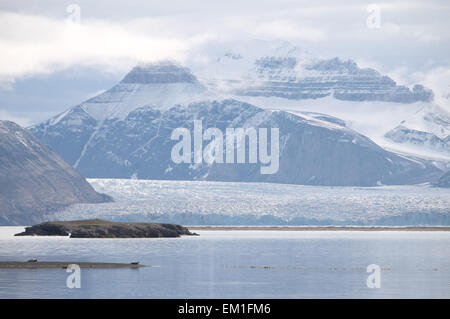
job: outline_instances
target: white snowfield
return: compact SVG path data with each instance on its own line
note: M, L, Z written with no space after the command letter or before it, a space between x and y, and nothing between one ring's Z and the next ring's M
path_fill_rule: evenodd
M125 179L88 179L92 186L99 192L114 196L115 202L100 204L80 204L72 206L65 210L45 217L63 220L93 218L102 218L110 220L173 222L189 225L258 225L301 224L344 225L348 224L416 225L441 224L450 220L450 189L429 187L425 185L417 186L347 187L327 187L261 183L249 183L139 180Z

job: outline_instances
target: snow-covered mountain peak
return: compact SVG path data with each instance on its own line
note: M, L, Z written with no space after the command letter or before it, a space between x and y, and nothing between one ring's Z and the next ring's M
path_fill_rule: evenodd
M429 132L435 135L440 138L444 138L450 135L450 113L445 110L439 106L433 103L423 103L417 110L417 111L404 118L399 124L408 128L418 130Z
M391 78L371 68L362 68L353 60L334 57L326 59L315 56L300 48L289 43L268 43L252 42L248 47L214 48L209 52L202 52L201 57L188 59L187 63L201 82L212 90L225 94L239 96L252 96L279 97L291 100L300 100L321 99L331 95L336 100L353 101L375 101L400 103L431 102L434 96L433 92L419 84L411 88L398 84Z
M79 107L96 120L101 123L108 119L123 119L132 111L143 106L149 105L156 109L166 109L176 104L186 104L198 100L202 100L214 97L214 94L208 91L196 78L188 69L172 62L160 62L162 63L137 65L125 76L121 82L103 93L81 103Z
M149 64L144 64L136 66L124 77L121 83L134 84L165 83L196 83L198 82L195 76L191 73L189 69L170 61L164 61L164 62Z

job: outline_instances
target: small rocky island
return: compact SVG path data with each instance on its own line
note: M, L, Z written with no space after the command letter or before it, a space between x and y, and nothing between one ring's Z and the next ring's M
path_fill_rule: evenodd
M182 235L198 235L190 232L187 228L180 225L173 224L159 223L120 222L114 222L98 219L91 220L59 221L42 223L26 228L24 232L16 234L15 236L70 236L70 238L151 238L174 237L179 237Z

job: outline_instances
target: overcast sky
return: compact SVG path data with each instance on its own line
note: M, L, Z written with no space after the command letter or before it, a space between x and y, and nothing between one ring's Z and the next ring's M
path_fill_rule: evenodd
M300 1L296 0L256 1L167 0L163 1L42 1L2 0L0 4L0 118L13 119L24 125L39 121L59 112L114 84L133 65L141 61L151 61L170 58L182 62L199 48L216 43L236 44L243 43L248 39L287 40L318 56L352 58L361 66L374 68L402 84L422 83L435 91L438 103L448 107L446 97L450 92L450 1L395 1L391 2L355 1ZM375 16L379 9L379 24Z

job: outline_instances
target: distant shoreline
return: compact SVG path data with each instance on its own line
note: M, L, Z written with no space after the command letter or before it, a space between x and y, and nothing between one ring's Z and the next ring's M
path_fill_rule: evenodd
M137 262L129 263L119 263L97 262L70 262L48 261L43 261L31 260L27 262L13 261L4 261L0 262L0 269L61 269L66 269L70 265L75 264L82 268L135 268L148 267Z
M186 226L189 230L204 231L277 231L450 231L450 227L440 226L433 227L433 226L422 227L418 226L405 227L397 226L393 227L379 226L369 226L367 227L361 226L290 226Z

